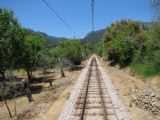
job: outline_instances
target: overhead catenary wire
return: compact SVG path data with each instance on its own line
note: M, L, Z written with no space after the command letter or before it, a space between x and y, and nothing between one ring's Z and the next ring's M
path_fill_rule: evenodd
M58 17L61 21L67 28L69 30L75 35L73 36L77 36L76 32L72 29L73 28L69 26L71 25L67 24L67 22L65 22L65 21L55 10L46 0L42 0L46 5L52 12L53 14L54 12L54 16L55 14L57 18Z

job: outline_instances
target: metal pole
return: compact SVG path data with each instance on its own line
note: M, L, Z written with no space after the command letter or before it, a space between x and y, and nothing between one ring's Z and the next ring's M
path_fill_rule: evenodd
M92 0L91 3L92 15L92 31L94 31L94 12L95 4L95 0Z

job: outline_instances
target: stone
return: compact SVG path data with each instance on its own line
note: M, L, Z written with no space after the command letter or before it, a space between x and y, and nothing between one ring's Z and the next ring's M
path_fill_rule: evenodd
M156 97L156 95L153 91L150 95L152 97Z
M136 99L138 98L134 95L130 96L132 97L132 101L138 100Z

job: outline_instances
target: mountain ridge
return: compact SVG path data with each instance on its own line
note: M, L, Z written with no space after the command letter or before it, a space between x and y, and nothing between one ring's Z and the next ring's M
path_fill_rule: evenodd
M87 42L95 44L101 40L102 39L106 29L99 29L99 30L88 32L84 38L80 39L79 40L83 43L87 43ZM63 37L57 37L50 35L49 35L46 33L38 31L30 30L33 31L35 33L36 33L42 36L46 39L46 43L48 47L54 47L58 45L56 44L58 44L60 40L69 40L69 38ZM141 26L145 29L149 29L151 28L151 24L154 22L140 22Z

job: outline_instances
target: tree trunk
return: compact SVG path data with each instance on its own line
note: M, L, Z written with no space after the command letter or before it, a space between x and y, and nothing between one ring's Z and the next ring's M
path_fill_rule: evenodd
M12 115L7 103L6 99L4 100L5 102L5 104L9 114L10 118L12 118Z
M64 67L64 63L62 58L59 58L60 66L61 71L60 69L61 75L61 77L65 77L64 71L63 68Z
M30 102L34 101L32 95L32 93L29 86L29 81L25 81L27 80L23 81L24 83L23 82L24 86L24 91L27 97L29 102Z
M31 91L29 87L27 87L25 91L26 91L26 95L27 97L29 102L33 102L34 101L32 95Z
M32 77L32 70L31 72L28 68L26 71L27 71L28 80L31 81Z
M52 83L51 79L49 82L50 86L53 86Z
M4 82L5 78L5 68L4 67L0 67L0 82Z
M63 68L63 64L62 62L61 69L61 77L65 77L65 76Z
M4 96L4 101L9 114L10 118L12 118L11 112L8 106L5 95L5 67L1 66L0 69L0 82L4 83L2 84L3 90L2 88L2 93Z
M15 116L17 116L17 110L16 103L16 99L14 99L14 108Z

